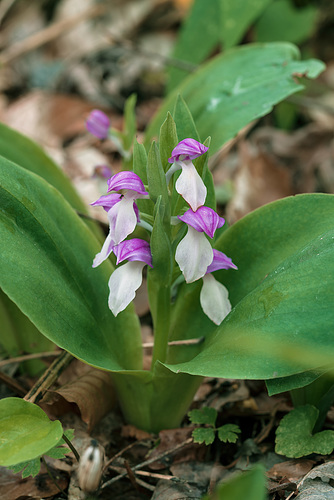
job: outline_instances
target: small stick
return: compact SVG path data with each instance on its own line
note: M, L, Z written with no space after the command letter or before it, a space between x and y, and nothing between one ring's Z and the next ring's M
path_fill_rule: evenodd
M17 0L2 0L2 2L0 5L0 24L1 24L3 20L15 2Z
M58 357L50 366L31 389L26 395L24 399L31 402L36 403L41 400L45 393L57 379L60 374L71 362L74 358L69 352L63 351Z
M4 383L10 388L18 395L22 397L26 394L26 390L17 382L12 378L4 373L0 371L0 380Z
M139 489L136 479L136 478L131 468L130 467L129 462L126 460L124 460L124 465L131 483L134 488L138 491Z
M168 342L168 346L187 345L196 345L201 343L204 341L204 337L199 337L201 338L198 338L183 340L172 341ZM145 342L147 343L143 343L142 346L144 348L149 348L154 347L154 342Z
M15 43L7 49L3 50L0 56L0 64L7 64L29 52L36 49L57 38L65 32L74 28L74 27L87 19L95 17L102 14L106 11L107 6L99 4L91 7L83 12L75 14L75 15L67 19L62 20L51 25L30 36L25 39Z
M59 351L57 352L52 352L47 352L33 353L29 354L20 356L7 359L0 361L0 368L6 365L14 363L19 363L35 359L43 358L48 357L56 357L59 355Z
M162 479L179 481L180 480L177 476L155 473L147 471L137 470L133 472L135 475L139 475L148 477L156 479ZM124 471L124 467L118 466L110 466L110 469L114 470L119 473Z
M132 468L132 472L140 469L156 461L160 460L165 457L174 453L180 449L184 447L193 442L193 438L191 437L189 438L183 442L177 445L173 448L166 451L155 457L149 459L137 465ZM122 473L108 481L104 483L101 487L101 489L103 489L108 486L109 486L127 475L127 471L123 472L125 473Z

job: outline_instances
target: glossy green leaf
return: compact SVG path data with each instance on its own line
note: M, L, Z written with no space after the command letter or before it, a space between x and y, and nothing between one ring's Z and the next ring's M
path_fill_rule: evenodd
M240 270L220 271L214 275L228 287L233 310L218 328L200 311L199 294L201 283L183 286L175 307L171 327L174 339L206 336L206 341L196 346L170 348L168 363L171 370L201 375L230 378L261 378L266 379L287 376L315 368L329 362L334 350L331 332L334 319L334 256L333 235L334 195L313 194L286 198L262 207L242 219L223 233L217 242L217 248L225 252L238 266ZM182 356L189 361L182 363Z
M309 38L316 28L316 23L319 11L311 5L305 6L302 8L295 8L293 3L289 0L275 0L267 8L257 22L254 29L256 40L260 42L285 41L299 44Z
M270 396L278 394L284 392L296 389L302 388L318 379L325 372L322 370L316 370L314 371L308 371L300 373L286 377L271 379L266 381L267 390Z
M212 136L211 154L215 153L223 144L233 137L246 125L253 120L263 116L270 112L273 106L290 95L302 89L303 85L298 80L296 75L304 74L309 78L316 78L324 68L324 64L317 60L299 61L299 53L296 47L287 43L273 43L269 44L250 44L228 50L223 54L215 57L187 78L170 94L152 121L146 134L147 140L158 134L158 130L168 111L172 112L178 94L181 94L189 107L196 124L200 137Z
M202 500L258 500L264 500L267 498L266 493L266 482L264 470L262 466L257 466L250 470L239 474L226 482L223 483L218 486L215 492L210 495L205 495Z
M326 455L332 453L334 446L334 431L330 430L323 431L312 435L312 431L317 420L319 412L318 409L311 405L306 405L294 409L282 418L279 426L276 431L276 444L275 449L276 453L284 455L290 458L297 458L315 453Z
M64 199L59 192L38 176L2 158L0 170L0 265L1 269L0 286L45 336L77 357L92 365L110 370L135 369L141 367L140 351L141 339L138 320L131 306L115 318L108 308L108 279L113 269L109 261L95 269L92 268L92 261L96 253L100 251L100 245L86 226Z
M5 398L0 401L0 465L5 466L9 466L13 465L36 458L46 452L61 440L63 432L62 426L59 421L51 421L40 407L19 398Z

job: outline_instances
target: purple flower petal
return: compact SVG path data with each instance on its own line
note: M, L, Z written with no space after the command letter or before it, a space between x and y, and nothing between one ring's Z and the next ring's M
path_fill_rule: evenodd
M212 239L216 230L216 229L222 227L225 222L224 218L220 217L214 210L210 208L205 206L200 206L195 213L192 209L188 209L183 216L178 216L178 219L193 227L197 231L201 232L205 232Z
M224 318L228 315L231 310L231 304L228 298L228 291L225 286L219 283L212 275L208 274L203 277L203 285L200 294L200 301L203 311L215 324L220 325Z
M98 200L90 204L93 206L102 206L107 213L113 206L121 200L122 196L121 194L115 193L109 193L109 194L101 196Z
M232 268L238 270L237 266L233 263L231 258L227 257L224 253L219 251L215 249L213 249L213 259L212 263L208 266L206 274L211 273L217 270L224 269L228 269Z
M192 160L200 156L208 151L208 147L207 147L195 140L190 138L188 138L179 142L179 144L173 149L171 157L168 160L169 163L173 163L180 160Z
M133 172L129 171L123 171L118 173L111 177L108 181L108 191L118 191L123 189L135 191L137 193L141 195L149 195L146 191L143 183L139 176Z
M110 125L110 121L107 115L103 112L99 110L93 110L88 117L86 121L86 127L89 132L100 139L104 139L107 138Z
M195 211L204 204L206 197L207 193L207 189L203 181L197 171L191 160L179 162L182 168L181 174L178 178L175 185L176 190L184 199L190 206L193 211Z
M187 283L193 282L199 279L205 275L207 268L211 263L213 258L213 251L210 243L202 232L198 232L189 225L187 234L179 243L176 250L175 259L179 266L184 276Z
M117 258L117 264L118 264L125 260L132 261L140 261L145 263L152 267L152 257L149 243L147 241L137 238L132 239L123 241L119 244L113 248L113 253L114 252Z
M126 308L134 298L137 290L140 286L142 282L142 272L145 262L128 262L121 266L114 271L111 276L108 283L109 289L110 291L108 303L109 307L115 316Z

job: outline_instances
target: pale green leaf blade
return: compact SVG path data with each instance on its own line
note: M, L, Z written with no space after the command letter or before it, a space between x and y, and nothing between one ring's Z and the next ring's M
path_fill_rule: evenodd
M183 81L168 97L150 124L146 136L147 140L158 135L159 128L168 111L172 112L178 94L182 95L190 110L201 138L211 136L212 142L210 149L210 154L214 153L225 143L232 138L245 126L253 120L265 115L272 110L273 106L295 92L302 90L303 86L294 75L304 74L309 78L316 78L324 68L324 64L317 60L299 61L299 50L293 45L286 43L273 43L269 44L250 44L228 50L224 54L216 56Z
M60 422L50 420L40 407L19 398L5 398L0 401L0 465L5 466L15 465L30 460L34 459L41 455L57 444L62 439L63 430Z
M262 466L256 466L254 469L243 472L224 483L219 485L216 491L211 495L205 495L202 500L258 500L265 500L266 496L266 482L264 470Z

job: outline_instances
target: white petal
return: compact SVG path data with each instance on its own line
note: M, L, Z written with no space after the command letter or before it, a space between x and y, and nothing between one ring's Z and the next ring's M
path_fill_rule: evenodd
M188 226L188 231L186 235L179 244L176 250L175 259L179 266L184 276L187 283L193 282L204 276L208 267L211 263L213 259L213 251L210 243L203 232L199 232L190 226Z
M132 262L129 262L117 268L112 274L108 284L110 291L108 304L115 317L119 312L123 311L135 297L135 293L142 283L142 272L143 268L146 264L143 262L136 261Z
M112 251L112 249L115 244L111 236L110 231L104 243L100 252L95 256L92 267L94 268L101 264L104 260L106 260Z
M219 325L231 310L231 304L228 298L228 291L225 286L216 280L211 274L208 274L203 277L203 284L200 295L200 301L203 311L215 324Z
M180 163L182 167L182 171L179 177L176 182L175 186L176 190L185 200L189 204L193 211L196 211L200 206L204 205L205 200L207 192L206 186L201 178L192 162L190 160L181 162Z
M122 241L130 234L134 231L137 223L137 217L133 205L133 199L124 197L108 211L108 216L110 224L110 229L112 237L116 246Z

